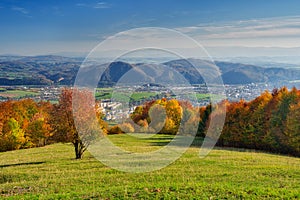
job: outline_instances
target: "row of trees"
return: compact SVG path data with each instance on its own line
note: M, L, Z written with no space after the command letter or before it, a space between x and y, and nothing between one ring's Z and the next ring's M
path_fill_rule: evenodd
M300 156L300 91L294 88L290 91L285 87L278 89L274 89L272 93L266 91L255 99L249 102L241 101L232 103L226 102L227 110L227 114L225 124L223 128L222 134L218 141L218 145L225 146L248 148L264 150L277 153L292 154L290 155Z
M52 105L47 102L41 102L37 103L29 99L18 101L9 101L0 103L0 151L15 150L13 149L28 148L33 147L42 146L48 143L48 138L52 137L52 129L50 123L50 113L52 109Z
M195 134L201 137L207 136L207 131L212 119L218 119L218 115L222 115L222 113L215 112L217 107L210 105L199 108L193 107L188 101L169 100L163 99L150 101L136 108L130 119L121 124L108 128L107 124L102 120L103 114L95 102L93 102L92 94L86 91L63 89L58 103L54 105L48 102L35 102L29 99L17 101L9 101L0 103L0 151L4 151L24 148L37 147L56 142L71 142L74 146L76 158L80 158L90 143L92 141L106 134L133 132L173 134ZM224 126L221 122L215 129L222 129L222 133L217 144L220 146L224 146L259 149L278 153L282 153L300 156L300 91L294 88L290 91L285 87L280 89L276 89L271 93L266 91L258 97L250 102L246 102L242 100L238 102L230 102L226 101L220 102L217 106L226 106L226 116ZM74 118L72 106L74 93L77 99L76 103L79 105ZM96 117L92 114L96 112ZM79 135L79 132L84 134Z
M107 125L102 119L103 115L95 102L91 103L93 99L91 93L85 90L71 89L66 88L62 90L58 103L54 105L48 102L36 102L30 99L28 99L17 101L8 101L0 103L0 151L14 150L24 148L38 147L57 142L71 142L74 146L76 158L79 160L91 141L97 137L101 137L106 131ZM76 118L78 123L82 122L86 122L90 124L83 124L82 129L85 128L87 134L80 136L75 124L72 107L72 98L76 92L76 99L82 99L80 108L84 110L85 115L81 115ZM90 122L87 117L91 116L91 112L96 112L97 126L101 128L99 129L92 127L95 131L91 130Z
M143 105L138 106L131 115L129 119L125 120L124 122L113 127L108 130L108 134L129 133L135 132L136 133L150 133L173 134L171 135L180 134L196 134L200 118L198 108L193 107L191 103L187 101L179 101L175 99L168 100L164 98L158 100L154 100L147 102Z
M137 107L131 117L134 123L124 123L131 125L133 130L135 124L144 127L146 132L151 132L151 120L155 120L163 123L163 126L159 123L153 123L159 126L154 130L158 133L170 134L185 133L196 133L193 127L197 127L196 134L201 137L205 137L212 118L218 119L218 115L225 114L221 112L213 112L217 107L226 106L226 116L224 124L220 122L220 127L212 127L215 129L221 129L222 133L217 144L222 146L257 149L271 152L288 154L300 156L300 91L294 88L290 91L285 87L278 89L274 89L272 93L267 91L261 94L260 96L249 102L242 100L235 102L223 101L214 107L211 104L205 107L197 108L192 107L188 102L175 100L168 100L164 99L148 102L142 106ZM164 118L152 113L156 105L160 105L166 112L165 122L160 119ZM121 129L124 124L120 124Z

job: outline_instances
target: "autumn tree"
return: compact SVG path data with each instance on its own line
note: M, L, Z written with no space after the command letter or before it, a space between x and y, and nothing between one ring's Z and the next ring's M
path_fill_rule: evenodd
M198 126L197 135L197 136L204 137L205 137L206 132L209 120L209 117L212 111L212 104L208 104L207 106L204 106L199 109L199 113L200 117Z
M50 107L53 106L48 102L41 102L37 103L31 99L22 99L24 100L1 102L0 105L0 151L12 150L22 148L27 148L46 145L46 141L50 136L49 126L48 119Z
M296 104L291 106L290 109L289 115L287 117L287 121L286 125L285 134L287 136L287 140L283 141L284 143L286 148L293 154L297 156L300 156L300 102L299 102Z
M49 120L47 116L44 115L46 114L40 113L36 113L32 119L31 119L29 124L26 130L26 132L30 139L29 139L32 144L31 146L36 147L43 146L47 144L47 137L48 139L51 135L51 127L47 120Z
M105 122L101 118L100 109L96 109L94 100L92 93L87 90L72 89L68 88L64 88L61 92L58 104L54 106L52 114L52 127L54 131L53 135L56 141L65 142L70 142L74 145L75 155L76 159L80 159L87 148L94 140L101 136L101 134L105 134L105 130L100 128L106 127ZM74 100L76 104L76 109L73 111ZM99 130L103 130L100 134ZM95 113L99 113L95 115Z
M1 142L0 140L1 145L1 149L5 150L14 150L19 149L25 145L26 143L26 139L24 135L24 131L21 127L17 120L13 119L15 118L10 118L4 126L3 134L1 136Z
M142 106L138 106L135 110L131 117L137 126L143 127L147 127L147 130L141 129L150 132L154 132L166 134L172 134L174 135L178 133L183 133L182 129L186 124L186 127L193 128L195 124L197 128L198 122L196 117L197 115L196 110L193 110L192 106L187 102L181 102L175 99L168 100L164 98L154 101L147 102ZM134 129L139 131L138 127ZM189 134L186 132L185 130L185 134ZM190 121L193 120L193 122ZM181 129L178 128L181 127Z

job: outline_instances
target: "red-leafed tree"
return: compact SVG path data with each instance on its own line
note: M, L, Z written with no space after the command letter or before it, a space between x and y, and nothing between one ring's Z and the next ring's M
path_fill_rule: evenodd
M95 102L93 102L93 98L92 93L87 90L72 89L68 88L64 88L61 93L58 104L54 106L52 114L52 127L54 131L54 140L62 142L71 142L74 147L76 159L80 159L87 148L90 144L94 140L106 133L104 128L106 127L105 122L101 119L102 115L100 109L96 109ZM73 114L73 104L72 100L76 101L76 108ZM102 132L100 133L100 129Z

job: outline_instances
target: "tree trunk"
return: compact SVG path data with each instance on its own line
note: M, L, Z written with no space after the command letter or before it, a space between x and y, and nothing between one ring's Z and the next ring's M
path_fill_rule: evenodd
M81 146L79 141L75 141L73 144L75 149L75 153L76 159L81 159L82 157L82 155Z

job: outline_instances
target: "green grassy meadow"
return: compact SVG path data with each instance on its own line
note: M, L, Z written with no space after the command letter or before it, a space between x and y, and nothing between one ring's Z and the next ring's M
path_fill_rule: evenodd
M29 91L21 90L2 90L2 92L0 88L1 93L0 91L0 95L1 97L18 98L22 98L31 96L35 96L39 94L38 92Z
M110 99L112 98L118 100L116 101L126 102L130 99L135 101L139 101L143 99L155 98L158 93L154 92L134 92L131 94L129 96L127 92L121 92L119 91L114 93L113 90L113 88L102 88L95 93L95 98L99 100ZM186 98L192 98L190 99L197 98L197 100L200 100L212 98L221 98L217 95L207 94L198 93L194 95L190 95L188 94L187 93Z
M72 144L56 144L43 147L0 153L0 199L300 199L300 159L298 158L240 149L226 149L216 148L206 157L202 159L198 157L201 140L197 140L182 157L167 167L157 171L137 174L121 172L103 165L86 152L82 160L75 160ZM157 135L149 139L136 138L125 134L108 136L112 142L128 151L140 152L156 150L169 142L173 138L165 135Z
M114 98L115 99L122 102L127 101L130 99L135 100L133 101L138 101L142 99L146 99L148 98L155 97L157 93L153 92L135 92L128 96L128 94L124 92L113 93L113 91L112 89L102 90L103 91L97 92L96 91L95 98L99 100L108 99Z

